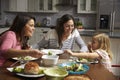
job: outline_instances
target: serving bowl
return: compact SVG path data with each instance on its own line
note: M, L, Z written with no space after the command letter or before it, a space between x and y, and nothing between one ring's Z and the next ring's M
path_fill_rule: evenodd
M54 55L43 55L42 58L42 62L43 66L53 66L57 64L59 57L60 56Z
M82 64L74 62L66 62L68 63L63 63L58 65L59 68L67 70L69 74L84 74L89 70L89 66L85 64Z
M58 68L50 68L45 70L44 69L44 73L46 77L46 80L63 80L66 75L67 77L68 73L66 70Z

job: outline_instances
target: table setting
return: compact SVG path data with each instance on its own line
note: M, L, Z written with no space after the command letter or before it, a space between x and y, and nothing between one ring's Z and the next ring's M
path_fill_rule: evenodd
M42 50L45 54L39 59L31 57L30 56L24 57L24 59L26 62L24 64L19 62L21 58L13 58L10 60L8 60L4 65L6 66L0 67L0 79L5 80L9 80L9 77L12 80L24 80L28 79L39 80L67 80L71 79L72 80L76 79L81 80L85 78L87 78L84 80L117 80L117 78L102 65L98 62L94 62L94 65L93 62L89 62L89 60L82 60L87 62L81 62L82 59L77 58L73 57L67 58L68 59L63 59L59 57L60 55L64 54L62 50L56 49L44 49ZM27 68L25 66L29 63L37 64L35 65L30 64L28 68L33 72L36 72L36 70L38 70L38 72L36 74L26 73L25 69ZM36 69L32 67L36 66L37 65L37 68L38 69ZM102 78L99 78L100 77ZM35 71L34 70L35 69Z

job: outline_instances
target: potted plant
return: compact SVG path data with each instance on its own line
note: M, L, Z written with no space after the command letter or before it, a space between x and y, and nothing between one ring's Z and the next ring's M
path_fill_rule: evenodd
M74 25L76 25L78 29L83 29L83 25L82 22L76 22L76 24Z

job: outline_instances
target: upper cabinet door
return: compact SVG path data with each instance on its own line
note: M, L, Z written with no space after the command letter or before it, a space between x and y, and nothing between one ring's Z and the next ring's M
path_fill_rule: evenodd
M35 3L35 12L58 12L56 8L57 0L36 0Z
M57 0L9 0L9 11L22 12L57 12L56 6L57 2Z
M97 8L97 0L78 0L77 9L77 13L96 13L96 8L97 10L96 6Z
M9 11L13 11L22 12L27 12L28 10L28 2L27 1L29 0L9 0Z

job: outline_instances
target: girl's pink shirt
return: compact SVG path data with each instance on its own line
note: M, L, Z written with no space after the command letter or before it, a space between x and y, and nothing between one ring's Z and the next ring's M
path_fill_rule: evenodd
M11 48L17 49L20 50L21 48L21 46L18 41L17 41L15 32L11 31L9 31L5 32L1 37L0 35L0 66L2 66L6 59L1 55L5 55L3 54L6 53L7 50Z
M109 57L107 52L104 50L100 49L95 51L103 58L100 60L101 64L102 64L110 71L112 72L111 65L111 61Z

